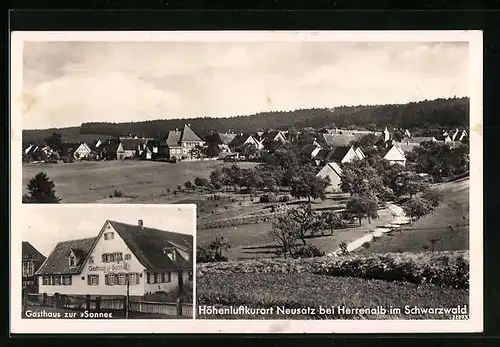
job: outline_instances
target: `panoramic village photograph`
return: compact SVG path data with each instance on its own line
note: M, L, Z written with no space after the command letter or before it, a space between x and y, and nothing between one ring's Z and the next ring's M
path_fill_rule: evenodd
M164 205L138 210L135 205L67 205L60 207L49 205L26 206L30 218L24 221L22 249L22 318L53 319L193 319L193 289L195 214L195 207L191 205Z
M177 238L164 240L188 263L191 246L196 247L196 298L198 319L468 319L469 289L469 44L465 42L341 42L303 41L69 42L24 42L23 67L22 200L25 207L37 204L196 204L196 246ZM130 244L136 232L148 227L148 218L130 220L128 212L122 216L95 218L96 227L89 231L87 241L71 241L65 235L43 251L26 239L30 262L26 287L37 285L36 291L26 290L26 305L52 302L55 292L67 298L84 295L75 305L95 305L95 295L100 295L100 308L106 307L104 294L118 295L117 304L122 308L126 282L136 280L140 285L130 286L131 296L155 296L156 266L142 260ZM86 263L108 228L112 228L125 253L137 258L135 276L92 279ZM185 289L194 274L172 272L171 283L183 277ZM129 299L132 306L157 298ZM454 308L445 312L420 308ZM348 312L339 307L368 309ZM151 312L130 311L131 316ZM107 288L109 280L120 285ZM169 263L169 255L157 255ZM257 310L233 310L241 306Z

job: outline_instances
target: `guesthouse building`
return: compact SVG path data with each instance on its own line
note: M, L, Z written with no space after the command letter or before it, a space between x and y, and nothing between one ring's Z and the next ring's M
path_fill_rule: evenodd
M144 226L143 220L139 220L136 225L127 224L107 219L96 237L59 242L36 273L40 293L49 295L62 294L80 296L122 296L129 292L130 297L141 297L148 294L177 291L185 284L192 282L193 270L193 236L185 234L161 230Z

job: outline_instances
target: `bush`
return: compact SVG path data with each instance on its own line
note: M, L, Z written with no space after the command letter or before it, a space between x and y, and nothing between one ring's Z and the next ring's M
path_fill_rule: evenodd
M208 179L196 177L194 181L194 184L197 186L202 187L207 186L209 185L209 181Z
M293 258L305 258L320 257L325 255L325 253L315 246L313 245L304 245L295 248L292 255Z
M281 202L285 203L290 201L290 196L286 195L282 196L279 197L279 202Z
M354 277L392 281L399 281L420 284L431 284L456 288L469 288L469 251L455 251L451 252L441 251L442 252L398 253L378 254L367 256L348 255L341 257L326 257L306 259L263 259L251 261L233 261L212 266L207 264L197 267L197 277L201 277L206 273L299 273L309 273L339 277Z
M188 180L188 181L185 182L184 185L186 189L192 189L194 186L192 182Z
M261 196L259 201L262 203L271 203L278 202L278 198L277 198L276 194L270 193L268 193Z
M110 195L108 196L111 198L118 198L123 197L124 194L123 193L121 190L114 190L114 192Z

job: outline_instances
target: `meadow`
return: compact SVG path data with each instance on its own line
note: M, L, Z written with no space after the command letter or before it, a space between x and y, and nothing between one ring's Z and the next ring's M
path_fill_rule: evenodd
M179 197L167 193L167 189L175 190L178 185L183 185L187 180L193 181L196 177L208 178L212 170L233 164L219 161L187 162L172 163L151 161L126 160L122 161L115 160L98 162L86 161L62 164L23 164L23 194L27 192L27 185L32 177L41 172L45 172L55 184L56 194L62 199L61 203L165 203L178 202ZM116 190L123 192L123 198L108 198ZM242 168L254 167L256 163L237 163Z
M439 206L430 214L409 225L402 227L401 232L397 231L385 234L375 241L370 242L369 247L361 247L354 252L366 255L380 253L405 252L443 251L464 250L469 249L469 177L452 182L440 184L436 187L440 189L443 193L443 200Z

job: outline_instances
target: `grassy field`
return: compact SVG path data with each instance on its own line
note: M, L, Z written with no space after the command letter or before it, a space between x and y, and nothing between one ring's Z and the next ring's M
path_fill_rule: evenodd
M38 173L43 171L54 181L57 195L62 199L62 203L165 203L175 202L177 198L171 194L166 193L167 188L174 190L178 185L182 185L188 180L192 181L197 177L208 178L211 171L222 166L229 166L233 163L224 163L220 161L182 162L176 164L160 162L128 160L124 161L117 161L89 162L79 162L63 164L29 164L23 165L23 193L27 192L27 185L30 179ZM115 190L123 191L124 197L119 199L109 199L108 197ZM237 163L241 167L246 168L255 166L255 163Z
M264 308L275 307L274 313L263 315L225 315L221 316L201 315L197 318L212 319L240 319L244 318L261 319L414 319L450 319L451 314L405 314L404 306L424 308L439 307L450 308L459 305L468 305L469 295L467 290L447 288L430 285L421 285L399 282L389 282L378 280L368 280L359 278L335 277L303 273L287 273L283 274L275 273L220 273L204 275L197 280L197 305L210 305L233 306L246 305L256 308ZM320 307L342 306L350 308L374 308L381 306L387 310L387 314L318 314ZM284 316L276 314L276 306L283 306L287 308L315 308L315 314L304 314ZM392 307L401 309L401 313L395 312L391 314L388 309Z
M218 235L224 235L230 242L231 248L223 254L232 260L275 257L276 246L269 237L269 232L271 228L271 223L260 223L229 227L198 230L197 237L197 243L201 245L206 244L213 240ZM332 235L326 236L320 236L308 239L307 243L314 245L327 253L334 251L338 248L340 242L344 241L349 242L361 237L374 228L386 224L392 220L392 216L387 210L380 210L378 219L373 220L371 224L364 220L361 227L336 230ZM324 206L326 202L322 201L319 205Z
M436 187L442 190L444 197L442 202L431 215L424 217L410 225L405 226L400 233L396 232L384 235L374 242L371 242L369 248L360 248L354 252L364 254L402 252L414 252L448 250L457 250L468 249L469 245L469 179L467 178L453 182L441 184Z

